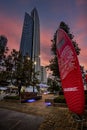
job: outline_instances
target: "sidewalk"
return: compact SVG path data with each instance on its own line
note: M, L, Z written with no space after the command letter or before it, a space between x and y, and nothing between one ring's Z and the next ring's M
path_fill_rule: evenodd
M19 112L6 109L0 108L0 130L38 130L38 129L40 125L43 121L43 117L31 115L24 113Z
M68 111L70 110L62 108L57 108L56 110L52 112L48 115L47 116L44 121L40 126L39 130L87 130L87 112L85 114L85 118L86 120L83 122L76 122L72 117L72 113Z
M1 108L5 108L13 110L22 112L27 113L33 115L35 115L40 116L44 118L44 120L41 124L39 128L39 130L87 130L87 112L86 110L84 115L86 120L83 123L79 122L75 122L73 118L72 119L72 114L68 109L68 108L59 107L49 106L47 107L45 103L45 99L49 97L53 97L53 95L43 95L42 100L39 100L35 102L31 103L22 103L22 104L18 102L10 102L0 101L0 106Z
M48 116L46 115L49 114L54 107L53 106L47 107L45 103L45 98L46 98L50 97L48 98L55 96L53 95L43 95L42 99L40 100L35 101L37 102L27 103L20 103L20 101L16 101L16 102L13 100L9 101L11 100L7 101L2 101L4 100L0 101L0 106L1 108L5 108L13 110L22 112L30 114L37 115L44 117Z

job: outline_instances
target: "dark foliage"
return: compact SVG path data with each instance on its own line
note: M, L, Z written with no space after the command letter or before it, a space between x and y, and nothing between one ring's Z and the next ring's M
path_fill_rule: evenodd
M60 77L59 71L58 62L56 51L56 38L57 30L54 34L52 41L51 39L52 44L51 45L51 50L53 57L50 61L49 67L48 65L47 67L53 72L53 76ZM71 40L77 54L78 56L80 53L80 48L78 46L77 42L73 40L74 36L74 35L70 33L70 28L69 27L65 22L61 21L59 27L57 28L63 29L67 34Z

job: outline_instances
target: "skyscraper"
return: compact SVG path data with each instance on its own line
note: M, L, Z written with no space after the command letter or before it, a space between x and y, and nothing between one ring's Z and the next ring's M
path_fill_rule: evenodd
M45 67L43 66L41 66L41 83L45 83L46 85L47 81L47 72Z
M5 51L5 50L7 43L8 40L7 39L4 35L0 35L0 60L2 59L1 56L2 57Z
M24 23L23 26L22 35L21 39L20 50L22 54L23 55L24 55L28 54L31 59L35 64L35 71L40 71L40 26L38 13L35 7L33 10L32 10L30 15L27 13L25 13Z
M25 54L27 53L28 54L30 58L32 58L32 54L33 42L33 27L34 23L32 18L29 14L25 12L24 24L23 25L22 35L21 39L20 50L23 56L27 55Z

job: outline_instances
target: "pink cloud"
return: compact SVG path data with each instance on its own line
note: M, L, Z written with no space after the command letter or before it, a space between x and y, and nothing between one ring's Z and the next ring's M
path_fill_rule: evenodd
M10 16L3 15L5 14L0 14L0 35L5 35L7 37L8 41L7 45L10 50L14 49L19 50L20 43L22 30L23 22L23 21L21 22L14 18L15 19L8 17ZM48 65L49 63L50 57L50 53L51 39L49 39L53 36L51 36L52 34L52 30L48 29L49 30L44 29L42 30L41 31L41 37L40 35L41 43L41 64L44 65Z
M13 48L19 50L20 43L22 30L23 22L24 21L18 21L15 17L14 19L9 17L8 15L8 18L5 14L1 14L0 12L0 35L4 34L8 39L8 47L12 50ZM87 67L87 59L86 61L87 57L87 53L86 55L87 49L86 49L87 47L86 42L85 40L87 36L87 25L86 27L87 22L87 18L82 15L81 17L79 16L75 22L74 27L74 29L73 27L75 34L76 32L75 38L81 49L81 53L79 57L80 63L85 66L86 69ZM43 27L39 30L41 30L40 34L41 48L41 65L48 65L49 63L50 58L51 60L51 40L53 37L53 35L55 31L49 28L45 28Z
M85 39L86 35L86 33L82 32L78 34L77 34L75 38L76 42L77 42L80 49L81 49L79 57L79 61L80 65L84 66L85 69L87 69L87 44Z
M84 15L79 15L76 20L75 28L82 29L83 29L87 28L87 17ZM86 29L86 31L87 31L87 30Z
M85 49L87 45L86 40L85 42L86 35L86 33L85 35L82 31L82 33L77 34L76 40L78 44L80 47L80 48Z
M48 28L49 29L45 29L45 28L41 30L41 37L40 35L41 39L41 64L44 65L48 65L49 63L50 58L51 60L51 49L50 51L51 47L51 40L53 37L52 30Z
M79 57L79 61L80 65L84 66L85 70L87 70L87 53L85 56L85 53L81 55L79 55L78 59Z
M76 41L81 49L80 55L79 56L79 60L80 64L84 66L86 70L87 68L87 52L86 54L87 50L87 18L85 16L81 15L82 16L78 16L78 18L76 20L74 27L74 32L76 33L75 37Z
M48 28L46 29L42 29L41 32L41 37L40 35L41 39L41 42L45 42L44 43L46 46L48 42L49 45L51 41L50 37L51 39L52 36L52 30Z
M5 16L7 15L0 14L0 35L5 35L7 37L8 41L7 46L8 46L10 50L15 49L17 49L18 51L20 42L21 28L22 28L21 23L20 21L17 21L17 19L13 19L9 17Z
M49 64L49 62L51 59L51 54L46 53L42 52L41 59L41 65L45 65L44 66Z
M80 6L81 5L87 4L87 0L76 0L76 4Z

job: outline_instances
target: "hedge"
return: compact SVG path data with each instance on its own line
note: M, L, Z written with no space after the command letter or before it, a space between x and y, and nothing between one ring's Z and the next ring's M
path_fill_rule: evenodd
M20 99L19 96L5 96L4 99L8 99L19 100Z
M54 99L55 104L56 103L66 103L64 96L65 95L61 95L57 97Z

